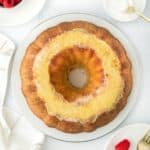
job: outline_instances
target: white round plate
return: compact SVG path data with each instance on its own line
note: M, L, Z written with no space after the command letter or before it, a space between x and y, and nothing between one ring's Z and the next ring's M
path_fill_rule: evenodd
M12 8L6 8L0 7L0 25L5 26L13 26L23 24L27 22L37 15L43 7L45 3L46 0L22 0L19 4Z
M138 58L137 57L136 51L132 46L125 36L115 27L109 23L102 19L86 14L64 14L47 20L43 22L34 28L34 30L30 32L30 33L21 45L16 55L13 70L13 80L12 78L14 89L13 94L21 108L24 112L28 119L34 126L38 128L44 133L49 136L59 140L76 142L87 141L95 139L100 137L108 133L118 126L127 116L128 114L134 106L136 101L137 101L137 94L139 93L140 81L141 65ZM94 131L89 133L85 133L71 134L64 133L56 129L47 127L44 123L33 114L29 108L24 97L23 96L21 89L21 85L19 73L19 70L22 59L26 49L31 42L44 30L57 24L66 21L76 21L74 20L79 20L88 21L97 25L103 27L107 29L118 39L119 39L124 46L132 62L133 68L133 88L128 100L128 104L126 106L114 120L110 123Z
M122 128L115 132L113 136L112 136L110 140L106 146L105 150L114 150L114 148L116 144L124 139L128 139L130 142L131 143L130 148L129 150L137 150L137 145L138 143L150 129L150 124L131 124L133 125L129 125Z
M132 21L138 18L138 16L134 13L127 13L125 12L129 5L129 1L131 0L103 0L104 8L108 15L114 19L119 21L124 22ZM146 5L146 0L133 0L133 5L134 3L135 8L141 12L143 12Z

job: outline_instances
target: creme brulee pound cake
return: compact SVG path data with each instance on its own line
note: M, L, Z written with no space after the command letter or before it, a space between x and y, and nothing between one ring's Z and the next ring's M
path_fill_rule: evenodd
M92 131L99 127L103 126L113 120L125 106L132 87L132 81L131 64L123 46L108 30L85 21L75 21L73 22L64 22L48 29L43 32L28 46L20 68L20 74L22 82L22 90L29 106L35 115L42 119L47 126L56 128L62 131L67 132L74 133L86 131ZM85 84L81 87L77 87L72 84L69 79L69 75L71 71L78 68L83 69L86 73L87 78Z

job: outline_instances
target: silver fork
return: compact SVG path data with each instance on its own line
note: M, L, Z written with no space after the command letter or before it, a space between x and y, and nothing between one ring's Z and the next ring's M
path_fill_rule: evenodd
M146 134L140 141L138 144L137 149L138 150L150 150L150 129Z
M0 127L3 133L0 133L5 137L3 137L5 141L8 141L9 136L11 132L11 129L8 124L5 118L5 113L4 115L3 107L6 97L7 88L9 75L10 75L10 65L13 55L15 51L15 46L12 41L11 41L3 35L1 33L0 36L0 73L1 77L0 82Z

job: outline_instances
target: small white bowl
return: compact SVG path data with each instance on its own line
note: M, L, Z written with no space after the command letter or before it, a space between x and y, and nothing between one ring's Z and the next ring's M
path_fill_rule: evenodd
M43 7L45 3L46 0L21 0L23 1L19 3L19 4L12 8L6 8L0 7L0 25L3 26L13 26L23 24L27 22L37 15Z
M103 0L103 2L104 8L108 15L114 19L118 21L125 22L136 20L139 17L134 13L127 13L126 11L127 7L128 9L129 3L128 1L130 0ZM133 1L135 8L141 12L143 12L146 5L146 0L133 0Z
M138 143L150 129L150 124L141 123L139 124L134 124L128 125L122 128L115 132L108 142L104 150L114 150L115 145L117 144L121 141L125 139L128 139L130 142L130 149L128 150L137 150L137 145Z

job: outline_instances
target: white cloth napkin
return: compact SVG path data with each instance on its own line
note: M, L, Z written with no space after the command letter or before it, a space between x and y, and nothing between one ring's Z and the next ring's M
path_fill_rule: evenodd
M29 122L24 118L26 117L21 117L12 130L12 132L10 140L8 144L9 144L8 149L11 150L42 150L42 148L45 138L43 134L36 129L31 126Z
M5 109L4 108L6 115L3 116L8 123L8 124L11 129L11 134L8 141L6 142L3 132L5 132L5 130L1 128L2 122L0 122L0 150L42 150L42 146L44 142L45 138L44 134L43 134L39 131L31 126L24 116L16 115L15 111L11 111L11 109L7 109L9 108ZM4 91L4 87L6 86L6 80L2 80L7 76L5 76L5 72L7 72L9 68L8 65L9 65L9 61L11 61L10 57L12 57L12 51L7 50L8 47L10 50L10 47L8 43L6 48L5 46L5 54L0 48L0 75L1 79L0 80L2 81L0 84L0 91ZM9 39L4 36L5 35L0 34L0 43L2 43L4 39L9 41ZM2 104L1 107L3 107L2 98L0 100ZM3 95L2 92L1 95ZM7 55L6 53L7 51ZM10 51L10 55L9 53Z
M39 131L31 126L31 125L26 119L23 115L20 114L15 112L15 111L10 108L6 107L4 107L4 110L5 118L8 123L10 128L11 128L11 134L8 141L7 142L5 141L2 128L0 128L0 150L42 150L43 144L45 140L45 136Z

